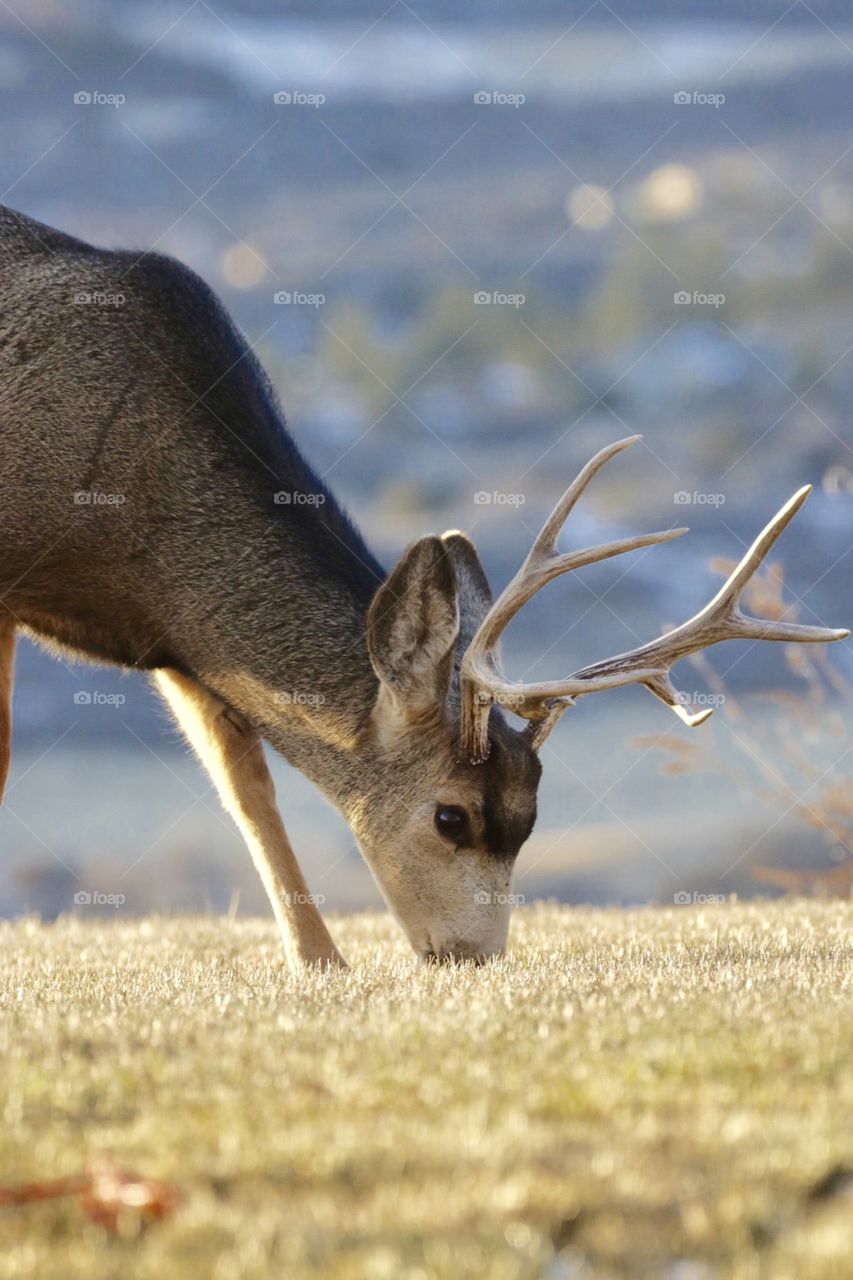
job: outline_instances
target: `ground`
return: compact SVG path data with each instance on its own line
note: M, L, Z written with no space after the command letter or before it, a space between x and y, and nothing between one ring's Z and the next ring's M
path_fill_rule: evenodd
M524 908L514 918L511 955L486 967L422 967L410 958L391 920L371 914L339 920L334 931L353 966L345 973L290 975L267 920L186 919L18 921L0 926L0 1166L3 1186L79 1173L94 1156L107 1154L124 1167L177 1185L183 1201L167 1218L144 1229L128 1214L115 1234L91 1222L72 1198L0 1209L0 1279L323 1280L584 1280L627 1276L813 1280L853 1275L851 904L786 901L624 911Z

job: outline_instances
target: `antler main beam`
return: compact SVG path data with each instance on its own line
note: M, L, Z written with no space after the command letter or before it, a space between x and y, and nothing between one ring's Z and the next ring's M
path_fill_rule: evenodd
M669 671L679 659L727 639L743 639L822 643L846 638L850 632L751 617L740 610L740 596L772 546L806 500L812 486L801 488L765 527L716 596L700 612L679 627L645 645L580 669L562 680L527 684L510 682L499 669L497 643L509 622L541 587L559 575L624 552L670 540L687 531L676 529L616 541L573 553L558 554L555 543L563 523L595 474L609 459L642 438L635 435L601 450L584 468L555 507L520 570L489 611L464 656L461 668L462 744L471 762L480 762L488 756L488 721L491 705L497 702L532 722L526 733L535 750L539 748L565 709L587 694L638 683L644 685L691 727L700 724L712 713L712 709L693 710L674 686Z

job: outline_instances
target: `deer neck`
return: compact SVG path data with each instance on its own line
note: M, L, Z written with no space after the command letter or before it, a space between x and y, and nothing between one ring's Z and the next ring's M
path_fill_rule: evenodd
M254 571L251 582L230 592L193 637L190 672L250 722L285 759L302 772L345 812L363 782L365 748L371 738L371 713L380 686L368 658L366 620L370 599L385 574L359 541L350 553L359 559L355 568L339 546L332 564L311 547L312 559L296 550L287 527L271 552L268 547L263 563L264 591L260 602Z

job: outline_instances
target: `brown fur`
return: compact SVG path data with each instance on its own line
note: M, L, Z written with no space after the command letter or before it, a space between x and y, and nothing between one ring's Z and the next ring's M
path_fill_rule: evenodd
M488 586L471 543L460 533L424 539L406 553L389 580L333 497L309 469L288 433L273 391L244 339L208 287L183 265L156 254L100 250L0 206L0 492L5 534L0 564L0 612L5 680L10 685L13 628L88 658L153 672L248 842L294 959L339 960L314 905L299 902L305 885L277 812L259 741L263 737L318 785L347 818L392 908L422 954L483 955L503 947L509 911L503 905L514 856L533 823L539 765L495 711L492 736L504 745L485 766L460 766L458 759L458 659L489 602ZM453 850L435 829L435 811L462 787L478 837L470 850ZM0 691L0 760L8 767L8 687ZM281 492L312 499L279 503Z

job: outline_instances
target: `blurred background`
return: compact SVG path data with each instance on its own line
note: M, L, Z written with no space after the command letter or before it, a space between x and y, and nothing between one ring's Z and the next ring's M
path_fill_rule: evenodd
M418 535L457 526L472 532L497 589L514 571L553 502L582 463L603 444L640 430L645 442L598 478L563 538L569 546L685 523L689 537L554 583L514 626L505 644L506 667L521 678L544 679L641 642L700 608L770 515L804 481L816 491L777 549L752 605L812 624L853 625L853 20L845 3L673 0L347 0L147 0L10 0L0 6L0 200L30 215L103 246L154 248L180 257L215 286L269 369L300 447L341 498L386 566ZM729 644L678 672L681 688L712 700L718 713L692 735L642 689L587 699L565 717L545 750L539 825L519 861L517 890L525 896L602 903L700 900L721 893L849 893L853 850L853 759L850 738L851 641L820 651ZM19 643L12 778L0 819L0 911L268 910L248 857L204 776L141 677L59 661ZM332 911L376 904L380 899L342 821L298 773L274 763L282 810L312 888Z

